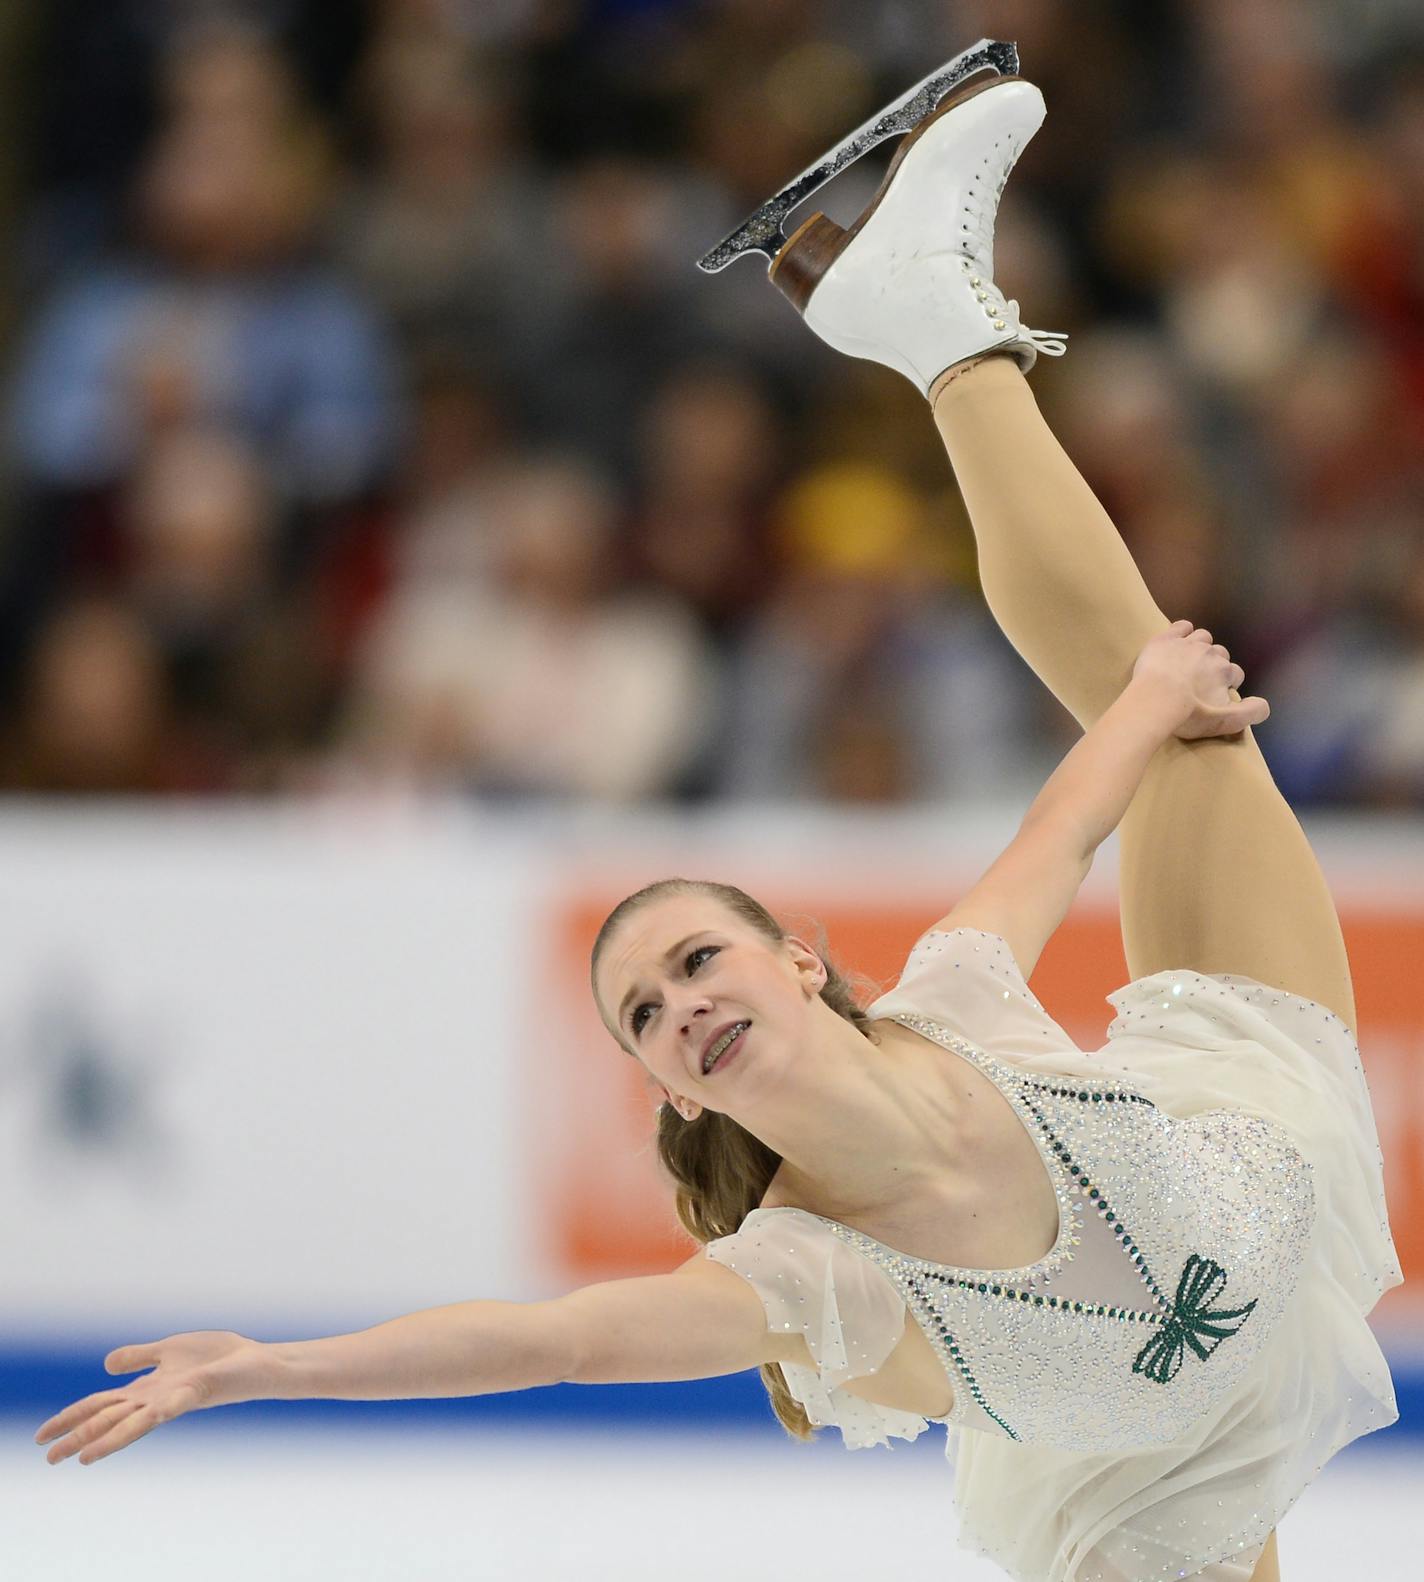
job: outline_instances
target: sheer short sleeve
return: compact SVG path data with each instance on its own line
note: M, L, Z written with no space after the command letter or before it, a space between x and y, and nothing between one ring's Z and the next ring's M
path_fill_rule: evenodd
M847 1381L872 1374L884 1363L904 1333L908 1309L890 1280L879 1268L830 1232L815 1216L791 1207L752 1210L737 1233L707 1243L706 1255L746 1278L763 1300L770 1330L802 1330L817 1369L786 1363L779 1364L791 1394L803 1407L813 1427L838 1427L849 1450L889 1444L890 1435L912 1441L929 1426L924 1416L864 1401L840 1387Z
M1030 990L1006 942L1000 936L977 929L961 928L949 931L930 930L915 942L897 985L866 1008L870 1018L917 1014L941 1023L966 1040L1004 1060L1052 1051L1078 1051L1078 1046L1050 1016Z

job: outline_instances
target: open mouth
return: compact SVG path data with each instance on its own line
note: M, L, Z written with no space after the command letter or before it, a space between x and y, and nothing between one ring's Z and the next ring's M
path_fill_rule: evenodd
M751 1025L749 1021L742 1020L736 1023L723 1034L712 1046L704 1057L702 1074L706 1075L726 1062L740 1047L745 1033Z

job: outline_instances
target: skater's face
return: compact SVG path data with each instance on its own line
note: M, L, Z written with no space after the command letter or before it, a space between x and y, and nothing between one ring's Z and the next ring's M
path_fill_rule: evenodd
M771 1063L806 1040L808 1012L825 980L825 969L810 947L795 937L776 943L710 896L669 896L636 909L608 938L595 971L595 995L605 1026L646 1068L663 1097L693 1117L704 1107L725 1113L747 1105L758 1086L772 1079ZM740 1021L751 1023L728 1062L704 1075L703 1060L707 1046L723 1028Z

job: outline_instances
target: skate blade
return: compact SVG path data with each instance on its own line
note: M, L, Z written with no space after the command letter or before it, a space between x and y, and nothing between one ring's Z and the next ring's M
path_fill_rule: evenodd
M1017 75L1020 67L1015 43L984 39L952 59L876 114L761 206L755 213L697 261L699 270L715 274L744 253L759 252L768 259L768 268L786 239L782 226L787 215L815 191L881 141L911 130L969 76L987 68L1002 76Z

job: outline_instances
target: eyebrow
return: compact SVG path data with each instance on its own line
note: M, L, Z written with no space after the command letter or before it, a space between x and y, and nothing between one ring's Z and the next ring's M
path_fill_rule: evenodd
M663 961L670 964L673 959L677 954L703 931L699 931L687 936L670 947L664 954ZM638 985L636 981L621 1001L618 1012L618 1026L623 1024L624 1016L630 1003L638 993Z

